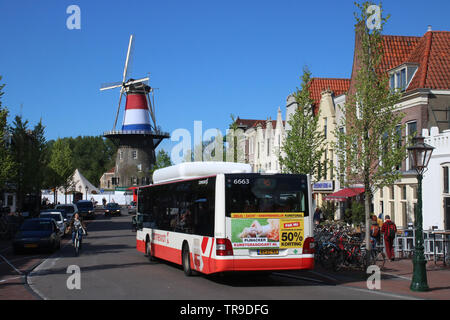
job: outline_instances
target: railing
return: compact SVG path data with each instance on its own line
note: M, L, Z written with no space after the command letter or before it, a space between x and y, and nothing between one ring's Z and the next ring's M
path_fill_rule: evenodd
M423 230L424 242L424 252L425 258L429 261L443 261L444 265L449 264L450 262L450 231L438 230ZM400 230L394 241L394 249L396 258L410 258L413 256L415 243L415 229L406 229L404 230Z

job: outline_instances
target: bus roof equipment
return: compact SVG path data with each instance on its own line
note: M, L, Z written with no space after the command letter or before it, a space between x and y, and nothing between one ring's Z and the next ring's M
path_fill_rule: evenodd
M153 175L153 183L156 184L172 181L191 179L219 174L234 173L251 173L252 169L250 164L227 162L185 162L176 165L156 170Z

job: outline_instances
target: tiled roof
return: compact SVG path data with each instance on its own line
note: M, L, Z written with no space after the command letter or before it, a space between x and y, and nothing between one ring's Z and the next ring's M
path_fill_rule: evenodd
M421 37L404 36L400 36L384 35L382 39L384 52L383 58L380 67L382 70L387 71L405 62L416 47L420 41Z
M418 69L406 91L408 91L420 88L439 89L450 89L450 32L444 31L429 31L422 37L400 36L395 36L387 35L383 36L383 44L384 54L380 68L385 72L406 63L414 63L418 65Z
M419 64L419 67L407 90L408 91L419 88L440 89L450 89L450 32L438 31L428 31L421 39L417 47L408 58L406 62L411 62Z
M267 120L263 120L245 119L240 119L239 116L236 120L237 125L240 126L244 126L245 128L245 130L254 127L258 127L256 126L261 125L264 130L266 128ZM275 120L271 120L272 124L272 126L275 130L277 121ZM285 125L285 121L281 121L283 122L283 125Z
M314 106L319 106L321 98L321 93L325 90L331 90L336 97L347 92L349 88L350 83L350 79L332 78L312 78L310 86L310 96L314 101Z

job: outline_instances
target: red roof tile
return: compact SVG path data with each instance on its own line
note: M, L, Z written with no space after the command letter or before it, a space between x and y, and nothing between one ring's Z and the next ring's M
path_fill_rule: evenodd
M382 61L380 67L382 70L387 71L398 66L398 65L403 64L414 50L421 39L420 37L404 36L400 36L384 35L382 39L383 43L383 48L384 52Z
M347 92L349 88L350 83L350 79L334 78L312 78L310 86L310 96L314 101L314 106L319 106L321 98L321 93L325 90L331 90L336 97Z
M420 88L439 89L450 89L450 32L444 31L429 31L422 37L400 36L395 36L387 35L383 36L383 44L384 54L380 68L384 73L405 63L414 63L418 65L418 69L407 90L408 91Z
M420 42L415 50L411 54L407 60L407 62L417 63L419 66L417 71L407 90L408 91L420 88L439 89L450 89L450 32L440 31L429 31L422 37Z

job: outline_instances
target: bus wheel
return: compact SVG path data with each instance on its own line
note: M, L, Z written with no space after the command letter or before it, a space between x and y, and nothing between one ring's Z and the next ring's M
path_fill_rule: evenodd
M146 255L151 262L155 261L155 259L152 252L151 247L151 242L148 240L147 239L146 246Z
M182 264L184 272L186 276L192 276L192 270L190 264L190 256L189 247L186 243L184 246L183 244L182 255Z

